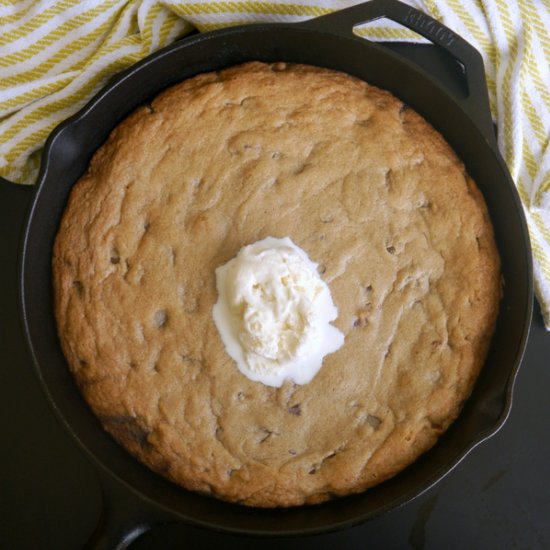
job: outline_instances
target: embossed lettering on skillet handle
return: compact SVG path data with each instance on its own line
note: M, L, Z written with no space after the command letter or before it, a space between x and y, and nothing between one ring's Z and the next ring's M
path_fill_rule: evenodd
M361 4L304 22L298 24L304 27L359 40L365 40L353 34L354 27L379 19L385 18L400 24L422 36L445 50L460 63L465 77L468 93L467 98L456 98L470 116L483 132L487 139L494 143L494 138L483 60L479 52L467 41L447 27L428 15L397 0L372 0Z

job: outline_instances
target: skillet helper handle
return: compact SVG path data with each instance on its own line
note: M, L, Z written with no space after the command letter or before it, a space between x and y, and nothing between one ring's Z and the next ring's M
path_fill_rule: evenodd
M450 29L428 15L397 0L371 0L371 1L304 22L307 28L317 28L343 36L347 36L360 40L364 40L353 34L353 28L368 22L383 18L393 21L417 33L443 49L460 63L464 71L468 93L467 97L455 97L455 100L459 103L470 118L475 121L487 140L495 145L495 138L486 83L483 60L479 52L469 43Z

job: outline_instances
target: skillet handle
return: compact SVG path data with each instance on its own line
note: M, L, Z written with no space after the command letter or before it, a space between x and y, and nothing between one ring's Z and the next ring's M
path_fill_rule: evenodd
M454 97L470 118L475 121L487 139L494 144L495 139L486 84L483 60L480 54L473 46L450 29L424 13L397 0L373 0L301 23L305 27L320 30L360 40L365 40L353 34L353 27L382 18L390 19L417 33L443 49L459 62L464 73L467 86L467 97Z
M155 526L173 521L173 517L156 506L150 504L144 499L133 492L100 468L97 471L102 492L102 512L95 530L85 546L85 550L124 550L143 534Z

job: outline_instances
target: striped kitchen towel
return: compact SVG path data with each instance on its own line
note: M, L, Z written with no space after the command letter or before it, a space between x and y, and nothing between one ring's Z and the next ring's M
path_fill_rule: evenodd
M205 32L225 26L263 21L297 21L321 15L358 3L352 0L221 1L209 0L182 1L168 0L0 0L0 175L18 183L33 183L38 173L41 149L46 138L55 126L84 105L111 76L194 29ZM519 191L526 213L533 247L536 291L547 327L550 331L550 37L550 0L405 0L411 5L427 13L460 34L482 53L485 63L492 113L498 125L498 143ZM385 20L379 20L358 30L360 34L372 39L418 41L418 35Z

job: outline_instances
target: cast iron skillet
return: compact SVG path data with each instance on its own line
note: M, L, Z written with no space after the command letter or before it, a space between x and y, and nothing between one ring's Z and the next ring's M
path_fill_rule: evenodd
M477 51L450 30L425 15L394 0L377 0L298 24L265 24L225 29L209 34L192 36L142 61L115 79L80 112L53 132L45 148L41 172L23 236L20 269L20 292L23 326L36 369L51 403L62 423L98 466L104 492L104 514L95 543L98 547L123 547L152 523L163 521L184 521L227 532L261 535L285 535L310 534L347 527L372 518L419 495L450 471L471 449L497 431L505 421L511 407L513 383L527 339L532 307L532 273L530 247L522 208L514 186L497 149L490 118L482 61ZM71 187L85 170L91 156L119 120L163 88L192 75L255 59L309 63L344 71L391 91L427 118L450 142L483 192L491 214L502 259L505 287L498 324L487 363L460 417L432 450L396 477L360 495L339 499L324 504L283 510L248 509L182 490L141 465L107 435L82 399L70 375L58 343L52 307L51 252L56 231ZM452 95L421 69L383 47L357 37L352 31L354 26L383 16L412 29L449 52L465 75L465 91Z

